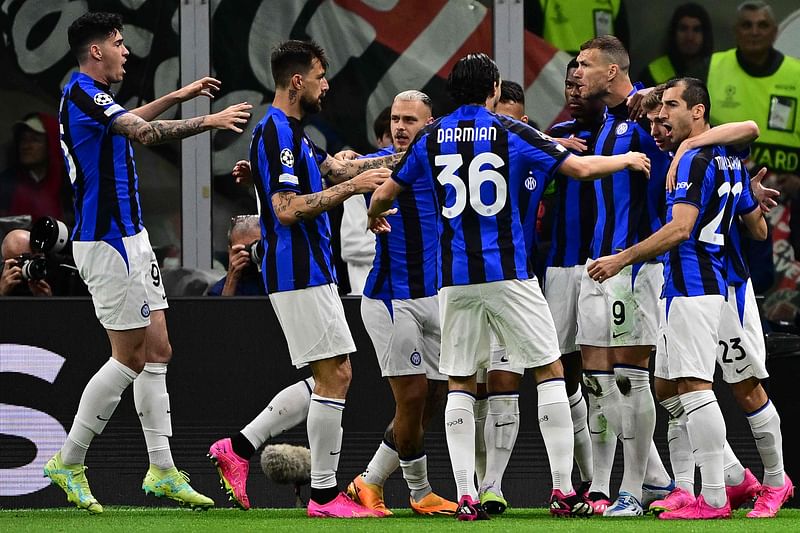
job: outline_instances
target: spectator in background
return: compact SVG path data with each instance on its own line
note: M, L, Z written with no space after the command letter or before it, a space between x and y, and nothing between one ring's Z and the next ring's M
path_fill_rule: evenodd
M260 225L258 215L240 215L232 218L231 227L228 232L228 273L207 291L209 296L266 296L262 278L251 258L248 246L255 241L261 239Z
M707 79L711 102L710 118L713 125L748 120L753 120L758 124L761 134L754 144L750 159L751 163L757 167L765 166L773 172L797 174L799 170L800 150L800 114L797 109L800 102L800 60L783 54L774 48L778 27L773 11L769 5L761 1L747 1L738 6L738 16L735 26L736 48L714 53L711 59Z
M629 39L625 2L621 0L524 0L525 27L557 48L566 51L574 56L578 54L581 43L602 35L616 35L628 49Z
M10 166L0 176L0 216L29 215L34 220L47 215L63 220L69 209L71 194L64 169L63 157L60 146L58 122L53 116L42 113L32 113L14 125L13 148L9 158Z
M52 296L52 288L46 280L25 280L18 257L25 255L32 255L30 244L30 232L23 229L15 229L8 233L3 240L1 249L3 262L3 268L0 277L0 296Z
M638 79L648 87L663 83L672 78L688 76L701 79L708 67L708 61L713 51L713 35L710 17L705 9L696 3L688 3L680 6L675 10L669 25L667 40L667 53L649 63Z
M354 195L343 202L343 214L340 227L341 257L346 264L350 287L349 295L358 297L362 294L366 280L372 266L375 254L375 235L366 227L367 213L367 205L364 195ZM391 106L387 106L375 119L373 125L377 148L381 150L392 146L391 119ZM353 158L359 155L349 150L337 154L337 158Z

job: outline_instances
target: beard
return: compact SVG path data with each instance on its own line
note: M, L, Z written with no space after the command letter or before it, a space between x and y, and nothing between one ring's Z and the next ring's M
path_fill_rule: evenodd
M316 99L306 98L305 96L300 98L300 105L302 110L304 114L315 114L320 112L322 107L322 103L323 95Z

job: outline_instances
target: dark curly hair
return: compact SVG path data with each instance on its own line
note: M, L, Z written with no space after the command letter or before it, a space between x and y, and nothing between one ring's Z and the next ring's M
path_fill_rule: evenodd
M71 52L79 62L84 59L88 51L88 46L92 43L106 38L114 34L115 31L122 31L123 27L122 17L118 14L114 13L100 12L89 12L76 19L68 28L68 40Z
M500 74L496 63L487 55L483 53L470 54L462 58L455 64L448 77L447 84L447 90L451 97L457 105L474 104L484 104L486 100L493 92L495 84L500 82Z

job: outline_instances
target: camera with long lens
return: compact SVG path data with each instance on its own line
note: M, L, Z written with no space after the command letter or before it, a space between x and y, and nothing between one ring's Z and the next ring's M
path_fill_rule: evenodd
M47 259L43 256L32 254L22 254L15 258L16 266L21 268L23 281L36 281L45 279L47 275Z
M32 277L24 279L43 279L47 276L46 280L53 290L53 295L85 296L89 294L84 282L80 278L73 257L69 229L65 223L53 217L46 216L38 219L32 225L30 232L30 247L33 253L34 262L27 266L29 275L38 277ZM23 266L23 277L27 276Z

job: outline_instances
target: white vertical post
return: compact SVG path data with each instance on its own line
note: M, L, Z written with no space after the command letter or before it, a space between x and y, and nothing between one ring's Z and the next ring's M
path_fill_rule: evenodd
M181 141L182 224L182 265L187 268L210 268L212 263L211 228L211 132L205 132ZM210 13L208 0L182 0L180 7L180 83L185 85L210 73ZM181 104L181 118L187 118L208 114L210 110L210 101L206 98L196 98Z
M494 60L498 65L502 78L517 82L524 86L524 6L522 0L494 0L493 19L493 30Z

